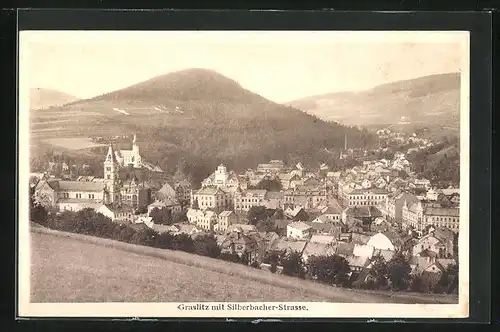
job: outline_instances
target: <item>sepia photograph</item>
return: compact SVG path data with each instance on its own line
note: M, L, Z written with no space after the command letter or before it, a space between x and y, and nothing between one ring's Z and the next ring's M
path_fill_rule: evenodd
M19 312L21 316L136 317L413 317L462 318L469 314L469 32L446 31L102 31L21 31L19 41Z

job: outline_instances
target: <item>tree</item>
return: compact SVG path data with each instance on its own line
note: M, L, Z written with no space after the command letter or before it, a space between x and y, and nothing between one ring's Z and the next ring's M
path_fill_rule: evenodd
M265 207L263 206L252 206L249 210L247 214L247 218L248 218L250 224L255 225L260 221L268 219L267 218L267 211Z
M387 263L388 277L391 282L392 288L397 291L401 291L407 289L410 280L410 276L411 268L405 256L400 253L398 253Z
M188 235L183 233L178 235L174 236L172 244L172 248L173 250L177 250L184 251L190 253L194 253L195 251L195 247L193 239Z
M46 225L48 216L48 213L46 209L40 204L36 202L34 202L30 207L30 221L43 225Z
M274 231L275 230L275 226L274 221L270 220L271 219L267 219L265 220L259 221L256 226L259 231L270 232Z
M215 258L220 258L221 250L217 243L216 238L211 234L206 235L197 237L194 241L195 252L196 254L210 257Z
M346 259L340 256L336 255L329 255L327 256L315 256L309 257L307 265L307 270L310 276L315 277L320 281L330 284L339 285L343 285L347 282L350 269L349 265Z
M378 256L372 261L371 275L374 277L374 287L377 289L382 289L386 287L387 285L388 269L387 265L385 261L382 257Z
M166 208L162 208L160 209L155 207L150 213L149 217L150 216L155 224L162 224L169 225L173 224L172 212L171 209Z
M285 218L284 214L283 209L277 209L274 214L273 217L274 219L278 220L283 219Z
M154 246L155 242L155 238L159 235L158 234L157 232L151 229L145 229L140 231L139 231L132 235L130 243L146 246L150 246L150 247Z
M433 289L434 293L458 293L458 264L450 264L445 270L442 274L440 279Z
M282 190L282 186L280 181L275 179L262 179L254 188L254 189L258 189L270 191L280 191Z
M160 248L163 249L172 249L173 247L174 237L175 236L170 233L166 232L162 233L155 237L154 247Z
M282 273L289 276L293 276L301 278L305 278L305 270L301 255L300 253L294 251L284 256L281 260L281 264L283 267L283 271Z

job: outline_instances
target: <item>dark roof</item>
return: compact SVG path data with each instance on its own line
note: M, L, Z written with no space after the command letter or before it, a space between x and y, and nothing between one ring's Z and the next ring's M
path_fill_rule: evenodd
M352 243L356 244L360 244L362 245L366 244L370 240L371 236L365 234L359 233L351 233L351 239Z
M426 215L436 216L455 217L459 217L459 208L442 208L428 207L424 210Z
M102 192L104 189L104 182L94 182L72 181L58 181L58 187L59 191L74 191L97 192Z
M352 190L349 194L350 195L361 195L366 193L373 194L384 194L386 195L390 193L385 189L379 188L374 187L376 188L372 188L364 189L365 188L356 189Z
M143 223L133 223L128 226L139 232L144 230L151 229Z
M346 215L359 218L380 217L383 215L381 211L377 208L373 206L358 206L354 207L349 207L346 211Z
M353 243L337 242L337 249L336 254L339 255L348 256L352 255L352 254L354 250L354 245Z
M435 237L441 240L452 240L454 239L454 235L453 231L450 230L445 228L436 228L433 233Z
M284 219L278 219L274 221L275 227L279 229L286 229L286 228L292 221Z

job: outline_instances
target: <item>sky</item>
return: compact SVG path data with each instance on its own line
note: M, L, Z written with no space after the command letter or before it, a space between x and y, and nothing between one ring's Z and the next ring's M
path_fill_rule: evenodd
M238 82L245 88L276 102L285 102L308 96L332 92L365 90L384 83L441 73L460 72L464 55L463 46L469 34L457 32L264 32L133 32L101 31L22 31L20 39L20 60L19 69L27 73L30 88L48 88L58 90L82 98L89 98L126 87L156 76L188 68L205 68L214 70Z

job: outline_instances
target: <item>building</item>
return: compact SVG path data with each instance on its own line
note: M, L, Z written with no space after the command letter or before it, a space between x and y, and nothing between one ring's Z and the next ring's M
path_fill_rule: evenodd
M202 181L202 187L214 187L218 188L223 187L229 188L230 187L235 188L239 187L240 179L236 173L232 172L228 172L225 165L221 164L216 168L215 172L208 177Z
M171 211L171 213L177 213L181 212L182 209L180 203L178 202L174 199L167 199L160 201L156 201L147 206L147 213L149 216L151 212L156 208L161 210L162 209L166 209Z
M123 167L131 165L135 168L142 168L142 158L140 154L139 147L136 143L136 135L134 134L132 145L132 150L118 150L118 149L114 151L114 155L120 166Z
M267 190L244 190L246 191L237 190L234 195L234 207L235 211L248 211L251 207L260 206L266 206L265 202Z
M86 207L97 207L104 203L105 191L105 187L103 182L89 182L67 181L52 179L44 179L37 182L34 192L34 199L46 208L55 208L60 211L71 210L76 211Z
M397 246L397 244L392 241L390 237L383 233L379 232L371 237L367 243L367 245L373 247L374 249L385 250L395 251Z
M215 211L222 211L231 206L232 205L229 198L227 193L220 188L214 187L203 187L196 192L192 195L191 204L192 207L195 207L196 203L199 209L212 209Z
M308 188L304 187L298 186L292 189L288 189L284 191L284 204L295 206L299 206L303 207L307 209L316 207L326 202L327 200L327 193L325 188L319 187L315 189Z
M418 240L418 242L413 246L412 251L412 256L429 256L429 251L436 255L430 255L439 258L449 258L453 257L454 253L454 237L453 232L447 229L436 229L438 230L431 229L429 233Z
M357 189L353 189L345 193L345 197L347 201L348 206L385 206L388 196L388 191L384 189L378 188L367 188L369 189L362 188Z
M302 180L300 175L295 172L291 172L289 173L279 173L278 175L278 179L280 182L283 189L286 190L292 188L294 188L302 184Z
M104 201L106 204L127 205L136 208L144 208L150 203L151 195L150 190L139 183L134 173L127 177L125 181L121 181L119 172L122 167L123 160L129 160L123 157L122 162L117 158L117 154L113 146L109 144L108 152L104 164L104 178L103 182L105 187ZM137 162L134 156L134 161Z
M410 227L418 231L424 231L429 226L440 228L446 228L456 233L459 233L459 225L460 221L459 208L452 208L436 207L429 204L423 204L419 201L418 203L404 203L402 210L403 227L408 228Z
M136 217L133 210L132 210L128 208L123 208L111 205L104 205L105 204L102 205L96 209L95 208L96 212L100 213L109 218L113 221L116 222L122 222L124 221L133 222Z
M256 238L247 234L244 234L241 230L235 229L235 230L226 235L221 244L221 253L226 254L236 254L240 257L245 257L249 263L258 260L260 250L258 242Z
M266 173L278 173L282 171L285 167L285 165L283 161L279 160L271 160L269 163L265 164L258 164L257 168L257 172Z
M196 225L197 227L206 231L210 231L214 230L214 227L217 222L217 215L215 212L208 210L188 209L187 213L187 217L190 224Z
M418 203L419 199L414 195L408 192L402 192L390 196L387 201L386 208L388 218L397 222L401 222L403 218L402 217L402 209L405 202L410 203Z
M342 213L342 209L341 207L336 200L332 200L326 208L321 210L322 215L332 222L337 221L341 221Z
M309 217L306 211L301 207L297 207L293 209L289 207L284 212L285 217L291 220L296 221L306 221L310 218Z
M237 223L238 219L236 215L233 211L222 211L218 216L218 220L217 224L215 228L215 231L220 232L226 232L230 226Z
M268 209L281 209L283 208L284 198L284 194L282 191L278 192L274 191L268 191L265 196L264 202L264 206Z
M174 188L173 188L175 192L175 197L179 203L184 206L188 206L190 202L192 186L190 182L184 179L175 183Z
M287 225L287 236L288 238L299 239L303 239L307 238L311 235L313 231L312 227L303 222L297 221L299 222L293 222Z
M322 242L317 242L309 241L305 246L304 250L302 252L302 259L306 264L310 257L317 256L315 257L322 256L327 256L335 254L336 250L336 246L335 242L328 243Z
M163 184L163 186L159 189L157 193L157 197L159 200L170 199L176 199L183 207L189 205L191 197L191 184L186 180L181 180L172 185L167 182Z

